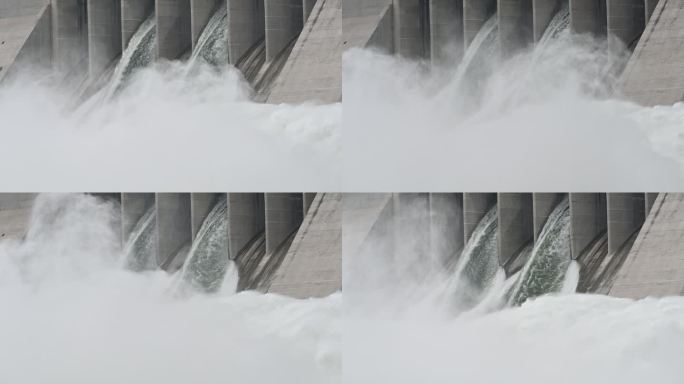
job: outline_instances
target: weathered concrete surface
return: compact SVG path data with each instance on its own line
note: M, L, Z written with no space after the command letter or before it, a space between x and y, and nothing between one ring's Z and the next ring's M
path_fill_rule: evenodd
M609 294L613 296L638 299L650 296L684 295L684 254L681 249L681 244L684 244L684 194L660 194L617 276Z
M157 261L160 266L166 265L178 252L182 247L190 243L192 235L191 222L190 194L184 193L157 193L155 197L156 211L157 237Z
M606 0L607 8L606 7L607 19L607 31L609 35L618 39L621 43L629 47L634 45L645 28L645 21L646 13L644 0Z
M556 13L560 9L563 0L532 0L533 14L533 37L535 42L540 40L545 32L550 22Z
M608 251L610 255L616 253L629 237L643 225L645 217L645 195L642 193L609 193L607 196L607 219L608 241Z
M126 241L140 219L150 207L154 205L155 197L154 193L121 193L121 213L122 235L122 240L124 244Z
M392 219L393 206L392 201L392 194L368 193L346 193L343 197L343 255L343 262L362 253L362 248L370 246L375 249L377 241L383 241L390 244L394 243Z
M51 6L52 14L53 58L53 64L54 68L57 72L70 78L77 78L86 73L87 67L87 44L86 5L85 0L52 0Z
M648 23L652 15L659 0L645 0L645 19L646 23Z
M0 241L7 239L13 239L17 240L23 238L27 233L31 218L33 205L37 194L13 193L0 193Z
M87 4L88 50L88 73L91 78L96 78L121 54L122 50L121 37L122 39L121 4L119 0L88 0Z
M684 7L681 1L668 0L659 2L623 74L621 90L625 97L640 104L647 106L658 105L669 105L684 100L684 72L681 67L684 60Z
M155 6L155 0L121 0L121 9L122 51L126 49L130 40L143 22L154 12Z
M645 216L647 217L651 210L651 209L655 202L659 194L657 193L646 193L645 196Z
M305 24L314 7L317 0L303 0L303 21Z
M30 51L35 54L44 53L44 58L51 60L51 29L48 0L1 0L0 6L0 81L4 78L23 50L28 55ZM35 34L35 42L31 44L32 50L25 46ZM47 36L40 31L47 31Z
M189 50L192 45L190 11L190 0L155 0L155 4L157 24L157 53L158 57L172 60L178 58Z
M269 103L301 103L311 99L322 102L340 102L342 97L342 90L341 60L344 47L342 40L342 0L318 0L309 18L288 59L275 82L273 89L268 99Z
M496 193L464 193L463 197L464 225L464 242L467 243L473 232L481 220L496 202Z
M569 0L570 20L570 25L573 31L577 33L590 33L598 36L602 36L606 34L607 21L606 20L606 5L605 0Z
M273 61L278 55L301 31L303 24L302 0L264 0L265 16L266 61Z
M588 245L589 245L601 234L607 230L607 218L606 195L601 193L571 193L569 197L571 228L571 252L573 259L578 258Z
M548 218L565 194L561 193L533 193L533 227L534 239L535 243L541 233Z
M533 9L532 0L498 0L498 27L502 53L508 55L529 45L534 41L533 20Z
M265 195L265 220L266 242L266 254L273 254L286 238L296 230L302 222L303 202L301 193L269 193Z
M446 60L457 62L461 59L463 52L463 0L430 0L429 4L430 18L430 45L429 50L432 62L435 63Z
M464 30L464 46L467 48L480 30L483 24L496 12L497 0L464 0L463 16Z
M230 257L234 259L255 237L264 231L265 227L264 200L264 195L256 193L229 193L227 197L228 217L228 240Z
M344 44L346 49L353 48L372 47L384 50L389 53L394 53L393 22L393 11L392 0L344 0L342 5L343 9L343 36Z
M456 259L464 246L463 213L463 194L459 193L429 193L430 223L430 241L431 253L434 258L441 261L447 266L452 264Z
M297 298L324 297L342 289L342 194L336 193L319 193L314 200L287 253L275 275L268 291Z
M250 48L265 36L264 5L263 0L259 1L249 0L229 0L228 4L229 56L231 64L236 64Z
M190 20L191 40L192 48L194 49L198 41L201 34L205 28L208 22L217 10L221 3L227 0L190 0Z
M220 197L226 198L224 193L224 195L216 193L192 193L190 197L191 227L192 240L194 240L204 221Z
M394 34L394 48L396 54L409 58L426 58L429 54L429 46L426 39L429 35L429 25L427 21L428 16L426 6L427 2L420 0L393 0Z
M513 258L528 244L533 240L533 197L531 193L499 193L497 197L498 202L497 206L498 220L498 238L499 262L501 266L505 266Z

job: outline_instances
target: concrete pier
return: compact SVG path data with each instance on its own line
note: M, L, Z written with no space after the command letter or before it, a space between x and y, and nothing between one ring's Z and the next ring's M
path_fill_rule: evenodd
M211 17L212 17L222 3L228 0L190 0L190 20L191 40L192 48L194 49L202 33Z
M497 0L463 0L463 13L464 35L464 47L467 48L480 30L483 24L496 12Z
M97 78L122 52L122 44L121 42L122 36L121 4L120 0L88 0L87 5L88 47L88 73L91 79Z
M265 229L264 198L264 194L254 193L230 193L227 195L228 217L228 237L229 251L231 259L236 258L246 245Z
M571 222L571 252L573 259L577 259L591 242L607 230L607 218L606 195L602 193L570 193L569 199Z
M32 210L37 194L11 193L0 193L0 241L7 239L21 240L26 234L31 220Z
M607 211L608 251L610 255L616 253L629 237L643 225L645 218L645 195L642 193L609 193L607 196Z
M158 193L155 195L157 234L157 259L158 265L162 267L168 264L176 255L181 248L191 242L192 235L191 220L191 211L190 194L184 193Z
M303 21L302 0L264 0L265 16L266 61L271 61L301 32L303 25Z
M309 210L267 292L282 294L298 298L323 297L341 290L342 284L342 194L336 193L318 193Z
M406 256L413 257L418 254L421 257L428 257L430 246L430 209L429 194L425 193L397 193L393 195L393 206L396 250L399 257Z
M449 265L455 261L464 246L463 207L463 194L459 193L429 193L430 243L430 250L434 259L441 260L445 265Z
M53 65L55 70L62 75L70 77L79 77L86 72L87 68L88 49L87 44L87 21L86 4L85 0L52 0L52 26L53 48Z
M534 42L538 42L545 32L551 20L561 7L563 0L532 0L533 14L533 36Z
M393 0L394 32L394 43L395 53L401 56L415 59L428 57L428 47L426 47L426 36L429 36L429 26L425 22L429 16L426 14L427 10L426 6L427 2L423 0Z
M0 46L0 82L6 75L18 60L19 56L24 56L21 51L28 51L26 45L37 28L47 22L47 41L43 40L43 51L48 50L43 57L48 59L48 65L52 60L52 40L50 6L48 0L2 0L0 4L0 41L4 42ZM34 41L34 46L39 49L40 45L36 46ZM40 49L35 52L40 53Z
M625 46L633 48L644 30L646 14L644 0L606 0L607 28L608 35L616 38Z
M311 13L311 12L314 7L317 0L303 0L303 22L306 23Z
M393 9L392 0L344 0L342 6L343 34L347 49L354 47L372 47L390 53L394 53L393 24Z
M140 26L155 10L155 0L121 0L121 27L122 35L121 39L122 45L122 51L126 49L130 40Z
M229 56L231 64L236 64L250 48L265 36L264 5L264 0L229 0L228 3Z
M645 196L645 216L647 217L649 214L659 194L657 193L646 193Z
M197 234L206 218L220 198L225 198L225 194L210 193L192 193L190 196L191 228L192 241L194 241Z
M155 0L157 27L157 57L172 60L177 59L191 49L192 43L191 33L190 4L190 0Z
M457 62L462 58L463 52L463 0L430 0L429 5L429 9L430 13L429 17L430 23L429 27L430 35L430 49L431 61L435 63L446 60Z
M498 0L498 27L502 53L506 56L511 54L533 43L534 39L533 22L533 7L532 0Z
M533 208L533 227L534 241L536 242L543 229L543 228L546 223L549 216L564 196L566 195L562 193L534 193L532 198Z
M645 13L645 22L648 23L654 11L659 0L645 0L645 5L644 9Z
M499 259L500 265L505 266L513 258L528 244L533 240L533 197L531 193L499 193L497 198L498 202L497 208L498 214L498 237Z
M573 31L577 33L590 33L598 36L602 36L606 35L607 26L606 11L606 0L569 0L570 20L570 24Z
M286 238L298 228L302 221L303 202L301 193L269 193L265 195L265 220L266 242L266 254L273 254Z
M496 202L497 195L494 193L463 193L463 200L464 232L464 243L467 243L475 229L481 220Z
M121 193L121 213L122 235L122 241L125 244L136 225L149 208L155 205L155 194L151 193Z
M312 204L316 198L316 196L319 194L315 193L303 193L303 215L305 218Z

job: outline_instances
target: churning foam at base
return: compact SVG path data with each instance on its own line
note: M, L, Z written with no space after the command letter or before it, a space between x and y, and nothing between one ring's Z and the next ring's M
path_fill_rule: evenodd
M682 136L684 132L684 105L645 108L619 99L619 75L627 59L626 54L608 50L607 42L562 32L535 50L524 52L494 65L492 74L462 78L463 71L456 65L426 69L423 64L369 50L349 50L343 58L344 96L343 173L347 190L398 191L428 190L433 191L515 191L524 190L547 191L641 190L645 189L676 190L684 188L684 154Z
M87 196L70 195L60 196L43 196L36 202L30 230L23 241L3 240L0 244L0 367L0 382L7 383L265 383L339 383L341 379L341 296L337 294L323 299L299 300L250 292L235 294L198 295L184 299L173 296L174 277L162 272L135 273L122 268L122 259L112 205Z

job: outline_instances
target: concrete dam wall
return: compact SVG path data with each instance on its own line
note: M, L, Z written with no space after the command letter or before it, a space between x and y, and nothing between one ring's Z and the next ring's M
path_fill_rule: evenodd
M173 60L186 58L193 54L207 25L217 12L226 12L228 62L243 70L250 81L256 72L269 83L264 99L268 98L272 87L275 94L269 97L271 102L302 102L308 100L336 102L341 100L341 1L279 0L1 0L0 5L0 30L3 43L0 47L0 81L8 73L29 67L55 71L70 82L95 81L117 62L135 34L147 19L152 17L156 35L153 52L155 58Z

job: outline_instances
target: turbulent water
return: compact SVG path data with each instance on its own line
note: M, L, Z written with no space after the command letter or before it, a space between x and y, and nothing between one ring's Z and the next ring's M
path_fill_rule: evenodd
M566 197L551 213L534 247L529 259L523 269L520 277L511 297L510 304L519 305L531 298L550 293L557 292L563 289L567 272L571 262L570 239L570 215L568 198Z
M77 195L42 195L36 202L28 234L23 241L0 240L0 362L0 383L226 383L341 383L341 297L336 295L321 299L301 301L278 296L246 292L238 294L220 291L211 296L196 295L189 299L179 299L169 291L176 279L161 271L137 273L122 267L115 206L92 197Z
M226 3L223 3L210 19L199 38L195 48L189 61L192 67L199 59L208 64L219 66L225 65L229 63L228 41L228 13Z
M228 227L228 218L227 201L224 196L215 205L208 215L197 234L194 242L181 272L181 277L183 281L196 291L210 293L214 293L220 290L233 291L237 288L237 273L235 265L230 258L227 239Z
M128 268L134 271L155 270L158 265L156 258L156 210L154 205L147 209L143 216L139 219L129 236L124 248L125 264Z

